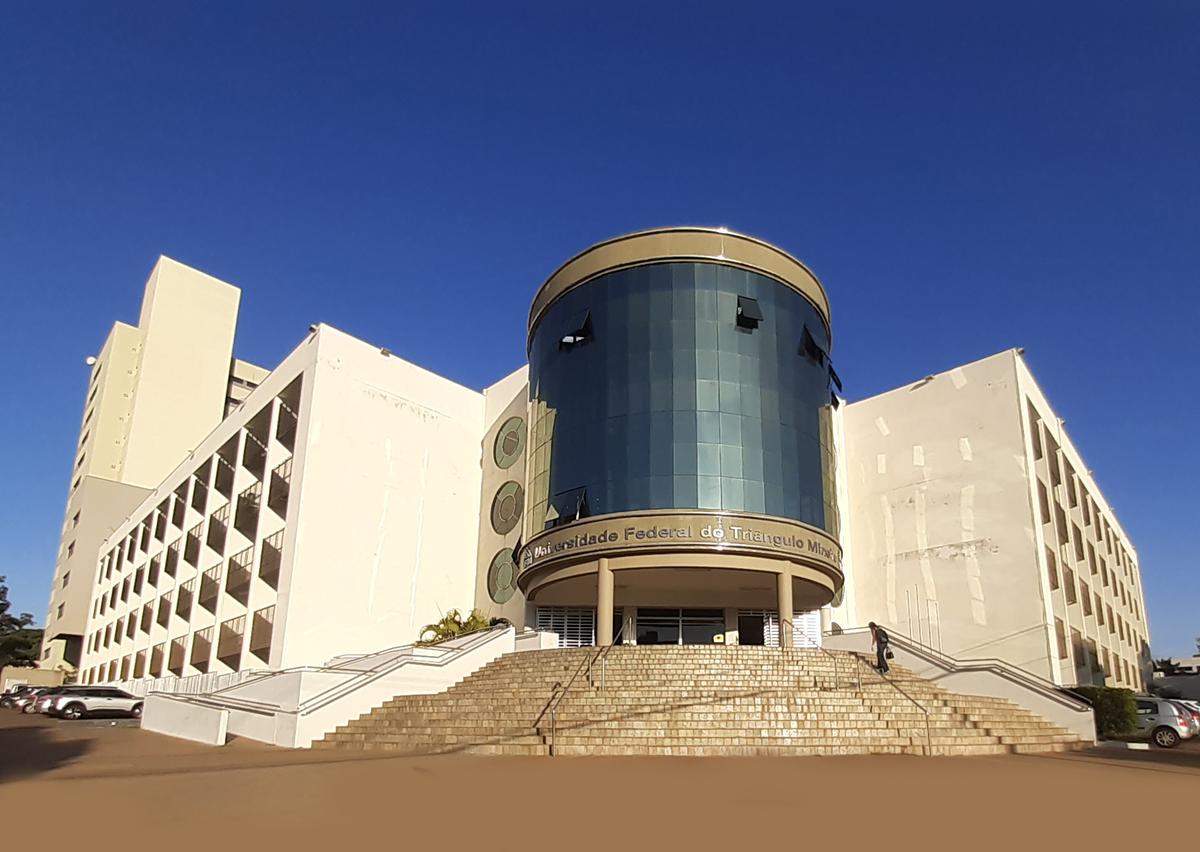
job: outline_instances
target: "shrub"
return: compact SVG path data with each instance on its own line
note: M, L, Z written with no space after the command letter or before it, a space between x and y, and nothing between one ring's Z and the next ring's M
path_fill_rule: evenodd
M476 608L465 619L457 609L452 609L438 622L425 626L420 633L418 644L423 645L430 645L451 639L463 634L482 630L494 625L495 619L491 621Z
M1114 738L1135 733L1137 726L1137 709L1133 691L1128 689L1091 686L1074 687L1073 692L1091 703L1093 707L1097 732L1101 738Z

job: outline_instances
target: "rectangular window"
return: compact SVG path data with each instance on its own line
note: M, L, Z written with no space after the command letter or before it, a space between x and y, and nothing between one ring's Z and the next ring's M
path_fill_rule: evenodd
M757 300L751 297L739 295L737 299L737 307L736 324L740 327L748 329L755 329L764 318Z
M1050 548L1046 548L1045 553L1046 557L1047 569L1051 590L1057 590L1060 586L1060 580L1057 565L1057 560L1054 553Z
M1040 459L1044 456L1043 446L1041 438L1041 420L1033 406L1032 403L1027 403L1030 428L1030 437L1035 461Z
M65 609L65 604L60 604L57 608L57 618L61 619L63 617Z
M1094 598L1095 607L1095 611L1098 623L1101 627L1105 625L1104 611L1101 596L1097 593Z
M64 588L68 585L70 579L71 571L66 571L63 575L61 582L61 587Z
M1077 600L1077 594L1074 573L1072 569L1064 567L1063 576L1064 574L1066 600L1068 604L1074 604Z
M1046 486L1039 480L1037 484L1041 522L1044 524L1050 523L1052 519Z
M1060 660L1065 660L1069 658L1065 626L1061 619L1055 618L1055 626L1058 656Z
M67 548L66 554L69 559L74 554L75 550L75 543L76 542L72 541Z
M1090 589L1086 582L1080 581L1080 597L1082 604L1083 611L1085 616L1093 615L1092 600Z
M74 515L72 519L72 528L76 528L79 524L81 515L81 511L77 511Z
M1084 558L1084 544L1081 530L1076 524L1072 523L1073 541L1076 561L1082 561Z

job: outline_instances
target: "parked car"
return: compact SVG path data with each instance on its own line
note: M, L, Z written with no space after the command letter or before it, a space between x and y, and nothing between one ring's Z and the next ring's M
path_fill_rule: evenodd
M41 686L37 686L29 689L17 697L13 701L13 707L23 713L31 714L35 712L35 701L40 694L51 687Z
M1171 703L1177 706L1185 715L1189 722L1193 736L1200 734L1200 712L1193 706L1188 701L1176 699L1170 699Z
M34 712L47 713L52 702L61 695L76 693L87 687L72 685L63 685L65 686L53 687L45 689L39 693L33 701L34 707Z
M86 717L113 716L140 718L142 713L143 699L114 687L95 687L75 688L70 691L52 696L45 712L50 715L70 720L74 720Z
M15 708L16 699L28 693L33 687L27 684L22 684L13 687L3 693L0 697L0 707L7 708Z
M1138 721L1138 734L1147 738L1155 744L1164 748L1173 748L1182 740L1188 739L1195 735L1190 714L1182 707L1168 700L1150 696L1136 698Z

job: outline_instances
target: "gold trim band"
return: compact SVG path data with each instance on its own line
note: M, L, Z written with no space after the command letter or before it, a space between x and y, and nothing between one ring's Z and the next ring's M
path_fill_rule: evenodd
M736 567L739 556L758 556L784 560L814 569L829 577L834 588L840 588L844 580L841 568L842 551L839 543L825 531L794 520L755 514L672 509L620 513L592 517L538 533L522 546L519 556L518 586L524 590L539 582L536 577L559 568L604 557L654 553L672 554L691 553L702 555L706 566L712 566L714 557L727 556L731 568Z
M562 264L540 287L532 303L528 326L528 341L532 340L534 329L549 306L567 292L605 273L643 264L676 260L708 261L734 266L767 275L802 295L816 307L829 331L831 327L828 297L819 280L801 261L779 248L756 238L722 229L694 227L675 227L643 231L617 237L592 246Z

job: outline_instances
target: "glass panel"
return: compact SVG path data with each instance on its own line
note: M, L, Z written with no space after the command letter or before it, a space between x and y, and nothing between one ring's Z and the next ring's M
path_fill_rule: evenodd
M744 509L794 518L834 531L833 458L828 366L800 353L806 328L815 346L828 353L829 335L816 309L798 293L767 277L714 263L682 262L646 265L606 274L563 295L539 320L530 348L531 427L530 526L540 529L548 496L573 488L587 487L592 515L648 508ZM736 327L737 296L755 298L765 320L752 332ZM565 350L558 345L574 317L589 316L593 338Z

